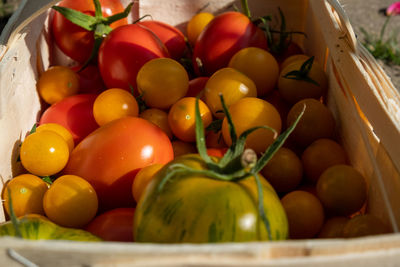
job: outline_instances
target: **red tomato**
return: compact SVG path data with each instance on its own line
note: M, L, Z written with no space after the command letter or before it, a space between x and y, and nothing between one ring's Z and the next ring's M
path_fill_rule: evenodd
M135 209L133 208L118 208L106 212L99 215L92 220L84 229L106 241L125 242L133 242L133 221Z
M119 27L111 32L104 40L99 50L98 60L100 72L104 81L108 88L120 88L130 90L130 86L136 87L136 77L139 70L145 63L152 59L163 57L169 57L168 51L160 40L156 36L155 34L146 28L137 24L132 24Z
M89 65L81 71L79 73L78 70L82 67L79 65L77 66L71 67L71 69L77 73L79 77L79 93L82 94L98 94L105 90L106 88L100 74L98 67L95 65Z
M104 210L121 207L132 207L135 203L131 192L132 184L137 172L142 168L151 164L157 163L164 164L173 159L173 151L171 143L168 137L159 127L144 119L136 117L126 117L111 122L99 128L83 140L75 148L72 152L68 163L64 170L64 173L77 175L87 180L94 188L99 198L99 209Z
M204 75L209 76L219 69L227 66L232 56L241 49L247 47L258 47L263 49L267 49L267 41L264 32L250 21L248 17L241 13L237 12L225 12L215 17L204 29L198 38L194 48L193 60L195 72L199 75ZM200 59L202 63L202 70L200 70L198 64L196 64L196 59Z
M74 24L65 18L58 12L54 12L51 28L56 44L66 55L79 62L85 62L89 57L93 48L94 40L93 32L90 32ZM58 5L76 10L86 14L94 16L95 8L92 0L82 0L78 1L74 0L63 0ZM124 9L119 0L100 0L103 16L106 17L122 12ZM127 24L127 19L122 19L110 25L113 28Z
M223 147L225 148L208 148L207 150L207 154L210 156L219 157L217 158L222 158L228 149L229 148Z
M188 97L196 97L198 96L202 99L204 95L204 91L203 91L207 82L209 78L210 77L198 77L189 81L189 86L188 91L186 95Z
M95 120L93 114L93 104L97 96L96 94L81 94L68 97L52 105L44 112L39 121L39 125L46 123L57 123L69 130L73 137L75 145L77 144L85 137L99 127Z
M159 39L163 42L170 54L171 58L178 60L183 56L186 49L186 45L185 38L182 32L173 26L159 21L150 20L148 21L142 21L137 23L146 27L156 34Z

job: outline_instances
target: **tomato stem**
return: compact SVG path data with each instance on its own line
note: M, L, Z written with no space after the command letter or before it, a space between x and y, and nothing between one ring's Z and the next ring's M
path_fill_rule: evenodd
M248 5L248 1L246 0L241 0L241 4L243 11L244 14L250 19L251 19L251 13Z

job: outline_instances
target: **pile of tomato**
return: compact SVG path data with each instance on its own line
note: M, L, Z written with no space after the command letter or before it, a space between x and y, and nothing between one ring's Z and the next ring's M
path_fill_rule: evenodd
M203 12L194 15L183 32L169 24L149 18L130 24L123 18L108 25L106 33L96 36L90 31L70 22L56 10L50 28L55 45L75 62L74 66L52 66L38 78L37 90L44 103L45 109L38 123L24 139L20 148L20 161L26 173L13 178L3 190L4 207L9 215L9 191L17 217L32 213L44 215L57 224L65 227L82 228L109 241L134 241L133 224L136 206L146 194L146 189L157 172L176 158L196 152L195 105L197 96L204 129L208 155L221 159L232 144L231 130L220 99L222 94L238 136L252 127L267 126L272 129L257 129L247 137L246 146L261 156L284 130L293 124L305 106L304 113L292 134L261 171L262 179L272 185L286 214L289 227L289 238L350 237L389 232L388 227L376 217L366 213L368 185L365 178L350 165L345 151L335 138L336 123L333 114L323 103L328 87L328 79L321 63L304 53L288 32L268 32L268 18L253 18L237 11L214 14ZM62 0L58 6L80 11L87 15L110 17L124 11L123 5L116 0L100 0L102 14L96 11L92 0ZM100 37L98 49L93 51ZM197 190L209 190L200 186Z

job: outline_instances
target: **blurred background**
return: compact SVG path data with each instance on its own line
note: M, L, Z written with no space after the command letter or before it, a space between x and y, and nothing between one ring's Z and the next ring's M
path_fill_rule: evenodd
M394 3L398 2L400 7L400 2L392 0L339 0L349 17L358 38L375 57L382 66L387 74L391 78L394 85L400 90L400 27L400 11L392 13L392 16L388 16L384 13L388 7ZM0 32L4 27L8 19L18 6L21 0L0 0Z

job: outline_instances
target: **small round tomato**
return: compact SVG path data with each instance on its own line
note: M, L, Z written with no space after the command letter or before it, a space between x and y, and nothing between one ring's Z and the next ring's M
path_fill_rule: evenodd
M211 13L207 12L200 12L194 16L190 19L187 25L187 36L190 43L190 44L195 45L196 42L198 37L207 25L214 17L215 16Z
M218 132L212 131L208 131L206 134L206 147L209 148L223 148L227 147L222 135L222 131L220 129Z
M224 97L225 103L228 107L242 98L247 97L257 97L257 90L255 85L253 81L246 76L240 72L232 68L223 68L213 74L209 79L206 84L205 89L205 102L208 106L212 112L214 116L220 119L224 117L223 109L220 98L221 93Z
M136 100L132 94L125 90L116 88L112 88L105 91L100 94L96 99L93 105L93 114L95 119L97 123L101 126L111 121L127 116L137 117L139 113L139 109L138 104Z
M80 95L76 95L68 97L54 104L47 109L45 111L40 118L39 125L46 123L57 123L69 130L73 137L75 145L79 143L81 140L98 127L93 115L93 104L97 96L94 94L84 94Z
M57 45L66 55L79 62L85 62L89 57L92 51L94 42L94 37L93 32L90 32L74 24L68 20L58 12L54 12L54 14L51 25L52 34ZM84 13L88 15L94 16L95 12L95 8L92 0L82 0L78 1L74 0L63 0L57 5L60 6L70 8ZM100 0L103 16L107 17L123 11L124 9L120 1L110 0ZM127 19L122 19L111 24L110 27L115 28L122 25L127 24Z
M30 174L23 174L15 177L6 184L2 197L4 202L3 203L5 209L8 215L10 215L10 211L9 192L10 190L13 209L16 217L23 216L29 214L39 214L44 215L43 204L43 199L44 195L48 188L48 184L40 178L34 175Z
M153 123L162 129L167 135L171 140L173 136L173 135L168 122L168 113L162 110L153 108L149 108L151 109L147 109L140 113L140 117L149 121Z
M194 143L186 142L178 140L174 140L173 142L172 140L172 145L174 154L174 158L184 155L189 154L197 153L197 149Z
M267 126L275 129L276 133L268 129L258 129L249 135L246 140L246 146L252 149L257 153L263 153L273 142L279 134L281 130L281 118L276 108L266 101L255 97L247 97L240 100L229 107L229 110L238 136L250 128L258 126ZM228 123L226 118L224 118L222 126L222 131L225 142L228 146L232 144Z
M78 144L73 151L63 173L77 175L84 178L94 187L99 198L100 206L100 210L107 210L119 207L131 207L135 204L132 194L132 183L138 171L145 166L156 163L164 164L173 159L173 152L171 142L167 135L157 126L147 120L137 117L126 117L113 121L97 129Z
M64 127L59 124L55 123L46 123L40 125L36 128L36 132L47 131L51 131L56 133L60 135L66 142L68 146L69 150L71 153L74 147L74 141L71 133Z
M225 154L227 152L228 148L224 147L226 148L208 148L207 150L207 154L210 156L219 157L217 158L222 158Z
M27 136L23 142L20 149L20 156L21 162L25 169L31 173L40 176L49 176L57 173L65 167L69 158L69 149L67 144L63 137L56 133L51 131L42 131L33 133Z
M275 88L279 75L279 66L275 58L270 53L263 49L255 47L247 47L249 48L244 48L237 52L231 59L228 66L237 70L249 77L255 84L257 89L257 96L264 96Z
M163 57L169 57L169 53L161 41L157 38L153 32L146 28L137 24L132 24L119 27L112 31L103 41L100 47L98 57L99 70L105 83L108 88L121 88L130 91L132 86L136 91L136 80L139 69L147 62L152 59ZM155 78L161 75L156 73Z
M171 58L178 60L183 56L186 49L186 45L185 38L181 31L173 26L163 22L159 21L151 20L146 21L141 21L137 23L146 27L156 34L159 39L163 42L169 52Z
M44 195L43 201L43 205L46 216L52 221L61 226L67 227L78 228L85 226L88 223L95 217L98 207L98 199L95 191L91 185L83 178L73 175L65 175L56 179Z
M133 233L133 223L135 208L118 208L103 213L94 218L85 228L85 230L101 238L105 241L124 242L134 242Z
M139 202L140 198L146 187L152 179L156 172L160 170L164 165L165 164L152 164L141 169L137 174L133 182L132 187L132 193L134 198L137 203Z
M171 108L168 114L168 121L171 129L174 135L178 138L183 141L190 142L194 142L196 139L195 124L196 120L195 115L195 108L196 98L192 97L184 97L176 102ZM203 101L199 100L199 106L201 118L205 129L208 125L212 122L212 115L208 107Z
M137 77L137 83L139 94L141 94L147 106L154 108L166 109L172 106L176 101L185 96L188 90L189 82L189 78L187 73L183 66L175 60L167 58L160 58L151 60L145 64L143 66L139 71Z
M38 91L41 97L45 102L49 104L53 104L69 96L73 95L77 93L79 89L79 79L77 74L69 68L62 66L54 66L51 67L41 75L38 81L37 86Z

